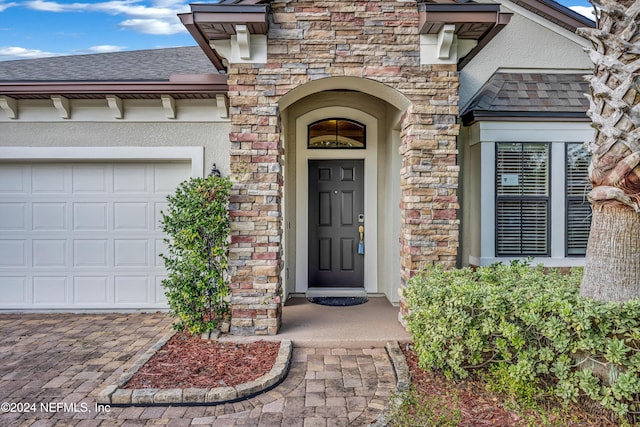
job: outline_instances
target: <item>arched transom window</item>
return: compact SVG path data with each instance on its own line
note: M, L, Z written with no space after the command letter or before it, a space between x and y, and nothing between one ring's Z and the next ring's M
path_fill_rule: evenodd
M332 118L330 119L325 119L311 123L308 127L308 137L307 146L311 149L362 149L366 148L365 132L366 128L364 124L348 119Z

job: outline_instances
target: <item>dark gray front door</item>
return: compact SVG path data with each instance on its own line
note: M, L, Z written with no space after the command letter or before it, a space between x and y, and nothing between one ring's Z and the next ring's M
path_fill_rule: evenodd
M366 224L359 221L364 218L364 160L309 160L309 287L364 287L364 255L358 252L360 239L358 227Z

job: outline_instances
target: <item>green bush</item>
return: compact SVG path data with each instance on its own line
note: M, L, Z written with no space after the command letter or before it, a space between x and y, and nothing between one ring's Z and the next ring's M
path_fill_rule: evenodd
M512 381L512 391L524 390L525 398L544 390L571 402L584 395L622 416L640 412L640 300L623 303L602 303L580 297L578 293L581 275L580 269L565 276L554 270L547 272L541 267L532 268L528 263L515 261L509 266L498 264L473 270L469 269L445 270L434 266L411 279L405 292L410 312L407 319L422 369L439 369L449 377L465 378L473 369L499 376L498 386Z
M205 178L193 178L181 183L173 196L168 196L168 211L162 213L162 229L171 239L164 239L168 246L168 254L161 254L169 274L168 278L162 281L172 314L179 319L173 326L177 329L187 328L192 334L199 334L216 329L229 312L229 305L227 298L230 292L226 275L228 267L228 244L230 229L228 209L231 184L228 178L212 176Z

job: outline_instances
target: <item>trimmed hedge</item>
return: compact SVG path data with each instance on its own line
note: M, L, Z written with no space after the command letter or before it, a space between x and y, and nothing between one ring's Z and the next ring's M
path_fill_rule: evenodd
M191 178L181 183L173 195L168 196L168 210L162 213L162 229L170 237L164 241L167 245L167 253L160 254L168 271L168 277L162 281L172 314L177 318L174 327L179 330L186 328L194 335L212 331L220 327L222 321L228 317L230 309L228 299L230 292L227 275L228 263L228 246L230 231L230 221L228 212L231 184L230 179L214 176L203 178Z
M463 378L476 369L494 376L497 371L517 389L535 389L573 402L583 395L624 417L636 414L640 409L640 299L624 303L603 303L580 297L578 293L582 269L563 275L554 270L548 272L541 266L533 268L526 262L514 261L510 266L498 264L473 270L469 269L444 270L435 266L412 278L404 292L410 311L407 320L422 369L439 369L449 377Z

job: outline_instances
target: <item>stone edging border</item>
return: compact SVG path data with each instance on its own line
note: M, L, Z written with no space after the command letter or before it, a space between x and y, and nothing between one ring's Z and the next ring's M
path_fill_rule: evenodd
M396 392L400 393L410 388L411 384L410 373L406 359L397 341L390 342L387 342L385 348L389 356L396 375ZM383 427L388 426L391 421L389 411L390 406L395 403L399 405L401 398L396 394L386 406L375 422L368 425L368 427Z
M134 374L172 337L175 331L164 336L139 359L130 370L123 374L115 385L110 385L101 390L97 397L97 403L114 406L152 406L185 405L214 405L234 402L248 398L272 388L281 382L286 377L291 363L292 345L291 340L281 340L277 358L271 371L255 380L232 387L171 389L124 389L120 388L129 381Z

